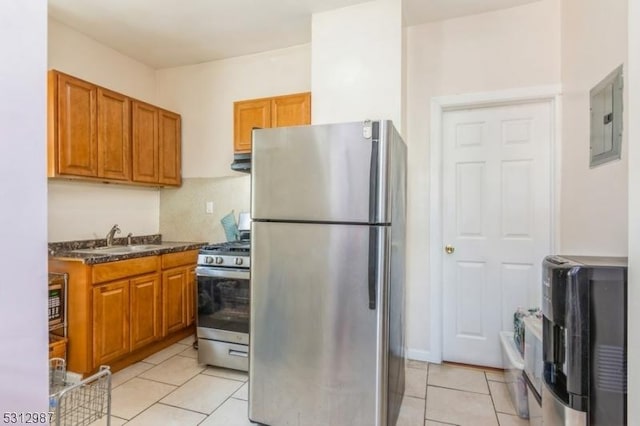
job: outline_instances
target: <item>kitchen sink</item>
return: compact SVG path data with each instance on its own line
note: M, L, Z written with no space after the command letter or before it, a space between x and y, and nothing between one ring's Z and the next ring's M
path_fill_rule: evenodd
M143 244L139 245L113 246L99 247L91 249L80 249L71 251L75 253L92 254L124 254L136 252L146 251L159 249L163 245L153 244Z

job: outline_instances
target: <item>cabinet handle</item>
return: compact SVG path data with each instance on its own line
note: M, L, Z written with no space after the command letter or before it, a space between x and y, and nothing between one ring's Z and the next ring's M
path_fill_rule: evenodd
M235 356L247 358L249 353L240 351L230 349L229 348L228 353L231 356Z

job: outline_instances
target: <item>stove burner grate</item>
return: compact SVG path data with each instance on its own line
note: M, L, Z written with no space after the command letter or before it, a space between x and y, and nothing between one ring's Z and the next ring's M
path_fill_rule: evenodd
M204 246L200 249L200 253L205 254L218 254L225 253L240 254L249 253L250 249L250 242L242 240L244 241L233 241L229 242L212 244Z

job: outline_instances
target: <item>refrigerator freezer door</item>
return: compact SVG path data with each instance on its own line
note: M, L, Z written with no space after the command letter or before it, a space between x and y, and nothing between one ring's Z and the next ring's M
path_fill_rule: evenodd
M251 211L253 220L269 220L351 223L389 223L388 191L389 185L388 175L389 140L395 140L389 135L397 135L390 121L375 121L368 124L371 128L370 137L363 122L325 125L305 126L255 130L253 134L252 163L252 198Z
M252 222L252 261L249 393L249 419L266 425L345 426L386 426L387 376L387 339L383 316L387 309L383 294L385 286L384 253L388 233L385 226L313 224L302 223ZM376 308L371 310L369 289L370 263L370 228L377 228L375 235L379 249L374 257Z

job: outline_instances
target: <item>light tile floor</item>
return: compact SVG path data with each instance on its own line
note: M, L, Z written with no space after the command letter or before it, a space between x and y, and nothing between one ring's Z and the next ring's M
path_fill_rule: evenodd
M247 374L198 364L196 351L192 347L193 340L191 336L125 369L112 375L112 425L160 425L244 426L253 424L247 420ZM398 426L467 426L515 426L528 425L528 421L517 417L508 393L503 374L498 371L444 364L440 365L409 361L406 371L406 390ZM103 419L95 425L106 424Z

